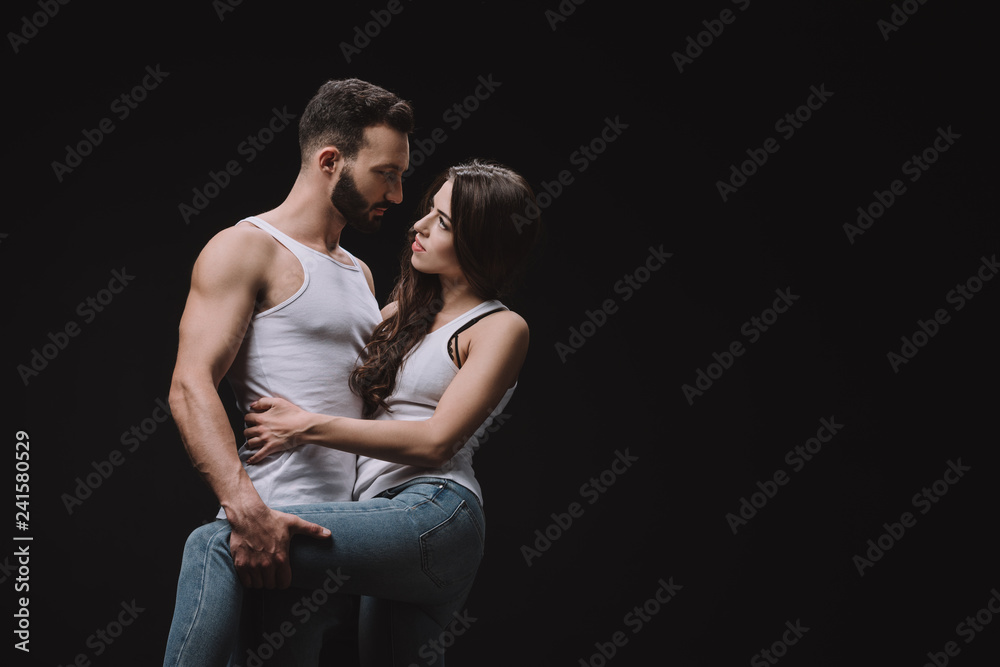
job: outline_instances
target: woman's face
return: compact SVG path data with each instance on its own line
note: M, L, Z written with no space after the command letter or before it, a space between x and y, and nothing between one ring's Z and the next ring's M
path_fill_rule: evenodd
M436 274L450 278L459 278L462 274L455 251L451 207L452 181L448 179L434 196L431 209L421 219L414 223L415 237L412 247L411 265L422 273Z

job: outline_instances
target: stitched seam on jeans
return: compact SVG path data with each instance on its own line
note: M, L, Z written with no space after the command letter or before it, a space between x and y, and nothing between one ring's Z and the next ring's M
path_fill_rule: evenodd
M409 505L399 501L395 498L385 498L385 500L396 501L398 505L381 507L372 507L357 509L350 509L340 508L336 511L317 509L306 511L296 511L291 513L299 517L316 516L324 517L357 514L369 514L377 512L397 512L402 511L407 512L429 501L427 498L416 505Z
M425 498L418 503L414 505L408 507L408 509L414 509L418 508L427 503L432 503L436 506L440 507L435 501L445 488L443 485L433 484L437 487L435 491L429 498Z
M472 511L472 508L467 506L467 514L475 527L480 539L480 544L481 548L484 547L485 541L485 528L484 521L480 521L475 512ZM482 512L481 507L479 512Z
M211 556L211 545L219 534L225 530L227 526L222 526L209 538L203 563L203 572L201 584L199 588L198 600L195 613L192 616L192 621L188 627L178 652L177 659L179 664L187 645L188 640L195 625L197 616L201 613L204 596L204 592L206 589L205 581L208 571L207 561Z
M336 512L328 510L297 511L293 513L296 516L302 517L315 515L328 516L354 514L369 514L375 512L398 511L402 508L396 507L376 507L378 508L354 509L338 509Z
M433 502L433 499L425 499L420 502L414 505L410 505L406 506L406 510L413 510L418 508L425 504Z

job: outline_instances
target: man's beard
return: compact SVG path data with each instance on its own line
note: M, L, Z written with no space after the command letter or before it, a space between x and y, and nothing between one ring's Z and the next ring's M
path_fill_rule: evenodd
M370 205L357 188L351 170L346 166L331 195L331 201L333 205L344 218L349 226L363 233L372 233L380 230L381 216L370 217L370 212L376 208L386 208L391 204L385 201L375 205Z

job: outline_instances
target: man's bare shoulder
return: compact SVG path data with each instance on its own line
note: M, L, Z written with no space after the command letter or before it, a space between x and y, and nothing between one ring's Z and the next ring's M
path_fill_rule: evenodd
M272 253L276 246L276 241L271 234L251 224L239 224L222 229L213 236L206 245L205 249L222 252L230 251L235 252Z
M199 257L199 262L204 256L216 261L230 261L240 263L251 263L266 262L272 259L278 246L273 236L260 228L247 224L240 224L223 229L214 235L204 247Z
M267 271L273 260L278 245L269 233L251 225L235 225L224 229L215 234L206 244L197 258L194 268L194 277L196 281L212 284L227 284L233 281L258 283L265 279Z

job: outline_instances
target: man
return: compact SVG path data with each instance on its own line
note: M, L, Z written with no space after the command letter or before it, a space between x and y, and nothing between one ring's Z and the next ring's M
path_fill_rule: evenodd
M328 534L321 527L270 508L283 505L352 500L356 457L323 447L298 448L245 468L217 388L227 371L241 411L248 412L251 402L264 395L280 396L318 413L360 417L361 403L348 387L348 376L380 315L369 268L340 246L341 234L347 225L364 232L377 231L385 209L402 201L401 175L408 167L408 135L414 126L410 104L372 84L352 79L326 82L308 104L299 122L301 169L286 199L276 208L221 231L208 242L194 265L189 296L181 319L178 354L168 401L192 463L211 487L221 504L219 516L232 524L231 552L242 583L249 588L286 589L290 582L288 543L295 533L318 538Z

